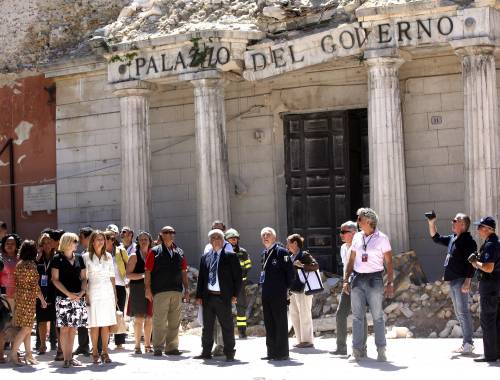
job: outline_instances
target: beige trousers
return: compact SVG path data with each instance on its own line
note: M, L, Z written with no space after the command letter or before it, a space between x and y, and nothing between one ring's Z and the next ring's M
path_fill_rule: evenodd
M178 336L181 318L182 293L175 291L168 291L156 294L153 298L153 334L152 341L154 350L170 351L174 349L178 349L179 341Z
M289 310L292 323L298 343L313 343L314 338L313 333L312 310L311 312L313 296L302 293L291 293Z

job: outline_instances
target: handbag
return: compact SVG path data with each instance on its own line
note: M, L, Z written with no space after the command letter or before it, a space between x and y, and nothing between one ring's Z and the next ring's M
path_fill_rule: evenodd
M1 297L0 295L0 332L5 330L12 318L12 310L9 303L6 298L2 295Z
M110 333L115 334L125 334L127 331L127 325L125 321L123 313L119 310L117 310L116 313L116 319L117 323L114 325L110 327Z
M324 288L321 277L319 269L315 271L307 272L302 269L298 272L299 274L299 278L302 283L303 281L305 285L304 288L304 295L310 295L323 292Z

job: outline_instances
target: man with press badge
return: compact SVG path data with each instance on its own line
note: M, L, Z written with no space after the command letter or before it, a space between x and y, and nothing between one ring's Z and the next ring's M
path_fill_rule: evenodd
M262 254L262 269L259 280L262 287L262 301L265 329L266 327L266 337L267 355L261 359L265 360L289 360L288 330L287 311L287 301L288 291L292 284L295 277L292 261L287 250L276 243L276 233L274 229L269 227L264 227L261 232L262 241L265 248Z

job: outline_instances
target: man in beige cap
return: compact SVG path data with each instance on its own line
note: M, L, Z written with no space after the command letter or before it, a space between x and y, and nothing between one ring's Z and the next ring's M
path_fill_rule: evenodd
M180 355L178 335L181 318L182 293L184 288L184 298L189 301L189 285L187 273L187 262L182 250L174 243L175 229L170 226L166 226L161 229L160 236L161 243L153 248L146 257L145 270L145 286L146 298L153 303L153 344L155 356L161 356L163 349L166 355Z

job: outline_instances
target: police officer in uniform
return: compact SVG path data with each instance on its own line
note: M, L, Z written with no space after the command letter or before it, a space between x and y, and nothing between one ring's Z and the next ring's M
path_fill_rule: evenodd
M262 241L265 248L262 255L262 269L259 280L262 287L262 301L264 321L266 332L267 355L261 359L266 360L289 360L288 328L287 313L287 300L288 292L295 278L295 271L291 260L287 250L276 243L276 234L275 230L269 227L264 227L261 232Z
M238 231L232 228L225 232L225 238L231 245L239 260L242 272L242 287L237 299L236 307L237 311L236 324L237 325L240 339L246 339L247 337L246 333L247 323L246 311L248 302L247 301L246 286L248 273L252 266L252 263L246 250L239 245L239 240L240 236Z
M486 217L473 224L478 225L478 234L484 242L479 251L479 257L474 254L469 257L471 264L477 269L479 280L480 306L481 307L480 322L483 333L484 356L473 359L477 362L495 362L500 356L500 244L497 236L495 232L496 228L496 221L491 217Z

